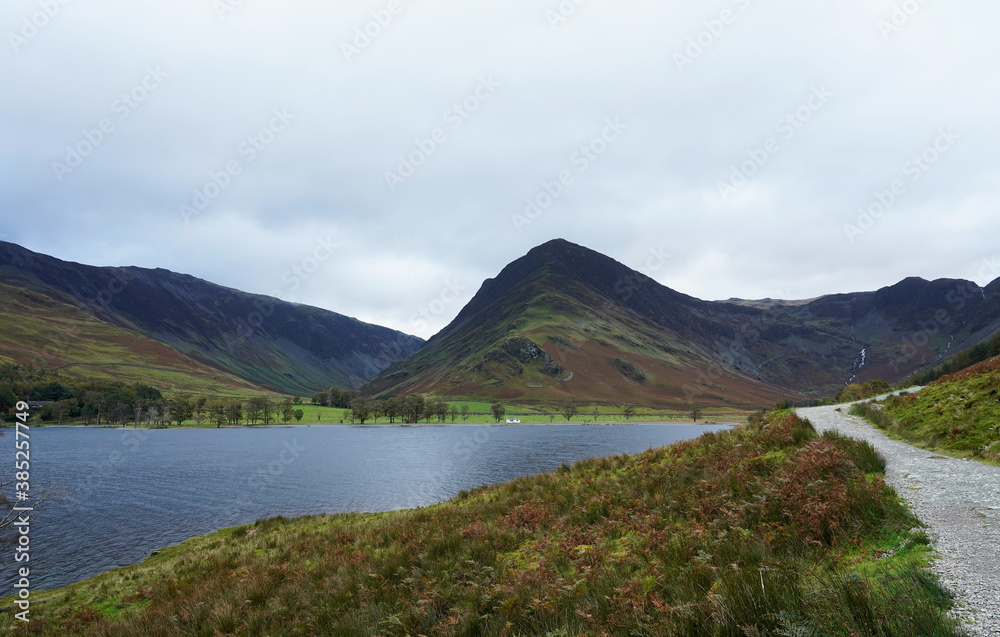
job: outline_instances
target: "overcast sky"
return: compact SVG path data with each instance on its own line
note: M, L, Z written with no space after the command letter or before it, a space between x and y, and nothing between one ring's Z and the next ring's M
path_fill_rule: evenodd
M983 285L1000 275L1000 126L996 125L1000 90L1000 5L984 0L937 2L910 0L683 0L503 0L380 0L332 3L315 0L206 0L136 1L6 0L0 14L0 238L57 257L89 264L163 267L248 291L318 306L427 337L448 323L485 280L538 244L559 236L609 255L673 288L702 298L808 298L828 293L878 289L908 276L969 278Z

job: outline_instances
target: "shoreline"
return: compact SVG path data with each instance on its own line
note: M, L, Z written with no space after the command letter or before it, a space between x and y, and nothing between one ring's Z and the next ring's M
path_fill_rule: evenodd
M220 427L188 425L164 427L137 427L133 426L68 424L58 425L32 425L32 429L81 429L104 430L142 431L194 430L235 430L325 428L422 428L497 427L512 428L523 427L596 426L726 426L735 427L746 423L738 421L699 422L689 421L658 421L620 421L533 423L510 424L502 423L427 423L364 424L338 423L247 425L228 425Z

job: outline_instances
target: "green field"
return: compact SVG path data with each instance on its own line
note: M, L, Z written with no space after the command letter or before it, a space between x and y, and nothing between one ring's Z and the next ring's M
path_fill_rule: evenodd
M598 406L598 415L595 420L592 407L581 407L579 412L569 421L564 417L559 406L537 406L507 405L505 418L519 418L522 424L557 424L669 422L686 423L692 422L690 411L637 408L636 415L627 421L622 414L620 406ZM351 424L350 409L319 406L311 404L300 404L295 407L305 412L301 421L291 420L290 425L314 425ZM497 424L489 411L492 403L470 401L444 401L460 410L453 423L450 414L444 424ZM745 422L751 412L721 408L703 409L698 423L724 423ZM191 428L216 428L216 424L206 421L200 425L193 419L188 419L180 426ZM229 394L208 394L212 397L246 401L251 396L233 392ZM377 420L367 420L365 425L389 425L389 419L381 415ZM467 420L463 420L460 412L463 405L468 406L469 412ZM83 425L82 421L66 421L63 425ZM279 400L284 397L272 393L272 399ZM429 424L441 424L435 416ZM401 419L397 418L394 424L402 425ZM283 422L273 422L272 426L283 425ZM43 426L55 423L36 423ZM427 424L425 418L418 424Z
M520 418L523 424L576 423L595 422L592 406L578 407L578 413L570 422L563 416L559 406L522 405L505 405L506 413L505 418ZM306 412L301 424L350 424L349 410L307 404L298 406ZM460 412L453 424L492 424L496 423L489 410L493 403L472 401L443 401L461 411L462 406L468 406L469 418L463 422ZM637 408L636 416L630 422L691 422L691 411L686 411ZM744 422L751 412L715 408L703 410L700 421L717 422ZM599 406L598 423L617 422L626 422L622 415L620 406ZM388 418L381 417L375 422L369 420L366 424L388 424ZM438 418L432 418L432 424L438 424ZM445 424L452 424L450 415ZM401 424L398 418L395 424Z
M0 629L12 635L212 636L409 635L683 635L717 637L735 635L960 636L948 615L949 598L926 567L930 541L883 480L884 462L868 444L830 435L818 436L810 424L785 411L756 419L748 426L633 456L591 460L547 474L465 492L449 502L419 510L267 520L193 539L146 560L61 589L37 593L28 627L7 614L0 616Z

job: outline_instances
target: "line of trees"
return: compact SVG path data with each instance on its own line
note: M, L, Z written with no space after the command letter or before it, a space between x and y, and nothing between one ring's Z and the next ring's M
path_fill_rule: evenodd
M33 374L15 365L0 366L0 422L7 416L18 400L43 405L33 411L44 422L59 424L82 421L89 425L125 425L163 427L194 421L197 425L214 424L218 427L226 425L263 425L300 421L304 415L300 399L288 397L257 396L245 399L210 397L174 396L168 400L159 389L146 384L104 380L74 381L64 380L50 373L39 375Z
M389 424L402 423L418 423L422 420L429 423L436 420L439 424L449 421L454 424L459 418L466 423L470 414L468 405L463 404L460 408L440 401L434 402L419 394L414 394L398 397L376 398L358 396L355 392L331 388L332 389L314 394L312 400L313 405L345 409L344 421L353 423L366 424L370 421L377 425L380 418L385 418ZM500 402L491 405L489 413L498 424L506 417L506 407ZM577 405L570 403L559 407L561 415L570 421L581 412ZM638 408L633 405L627 404L621 406L621 412L627 421L635 417ZM589 413L596 419L600 416L597 405L592 405ZM700 417L702 411L698 408L694 408L692 412L696 420Z
M386 418L389 424L394 424L398 421L404 423L418 423L423 420L429 423L436 419L438 423L455 422L460 418L463 422L467 421L470 414L467 404L460 407L439 401L435 402L427 400L423 395L413 394L401 397L392 397L378 399L354 395L347 403L335 403L330 398L330 393L324 392L314 395L313 404L326 406L346 408L345 419L353 423L366 424L369 420L378 425L378 418ZM325 393L328 402L321 402ZM353 392L342 392L342 397Z

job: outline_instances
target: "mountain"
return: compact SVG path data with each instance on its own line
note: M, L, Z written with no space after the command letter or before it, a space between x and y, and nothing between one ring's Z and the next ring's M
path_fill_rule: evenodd
M1000 329L1000 282L983 288L966 281L909 279L880 291L826 296L806 301L703 301L668 288L606 256L563 240L556 240L537 247L486 282L455 320L412 356L386 369L363 388L369 394L431 392L441 395L543 401L635 402L662 406L763 405L781 398L815 397L834 393L848 382L872 378L901 379L954 351L981 341Z
M0 241L0 359L46 368L59 368L81 374L148 376L151 371L179 380L191 375L212 378L226 386L248 388L263 387L282 392L305 395L334 385L353 389L421 347L420 339L328 311L234 290L183 274L131 267L94 267L61 261Z

